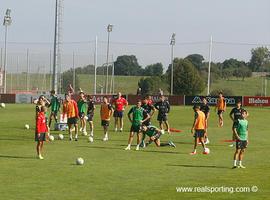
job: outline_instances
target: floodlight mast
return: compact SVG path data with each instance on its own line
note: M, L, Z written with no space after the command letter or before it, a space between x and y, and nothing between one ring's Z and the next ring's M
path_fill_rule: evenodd
M113 25L111 24L110 23L107 27L108 36L107 45L107 51L106 66L106 75L105 90L106 95L108 91L108 84L109 80L108 82L109 76L109 55L110 39L110 34L112 31Z
M173 81L174 77L174 47L176 42L175 38L176 34L174 32L171 37L171 43L170 41L171 49L171 90L170 94L173 95L173 87L174 87L173 83L174 79Z
M7 42L8 30L8 26L10 26L12 22L11 15L10 17L11 9L7 9L6 12L6 13L4 17L3 26L5 26L5 34L4 51L4 93L6 93L7 85L6 86L7 82L6 80L7 72L6 74L7 60Z

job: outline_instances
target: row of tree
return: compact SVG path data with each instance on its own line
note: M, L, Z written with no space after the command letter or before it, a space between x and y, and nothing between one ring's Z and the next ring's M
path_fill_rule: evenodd
M128 76L145 76L139 81L138 85L142 90L143 94L153 93L162 87L165 90L170 91L171 64L168 66L167 71L164 72L164 68L161 62L149 65L144 68L140 66L135 55L123 55L118 57L114 64L114 71L115 75ZM204 57L199 54L192 54L183 59L177 58L174 59L174 94L183 95L189 95L201 93L205 89L208 72L208 67L209 63L205 61ZM234 58L228 59L223 62L211 63L211 80L212 82L222 78L225 79L229 79L233 77L244 79L251 76L253 72L261 72L270 71L270 51L265 47L259 47L251 50L251 58L249 62L240 61ZM76 74L94 74L94 65L87 65L89 66L76 68ZM70 81L72 70L69 70L63 74L65 76L63 85L70 83L72 79ZM106 74L107 66L102 66L97 68L97 74L102 75ZM112 66L109 66L109 72L111 75Z

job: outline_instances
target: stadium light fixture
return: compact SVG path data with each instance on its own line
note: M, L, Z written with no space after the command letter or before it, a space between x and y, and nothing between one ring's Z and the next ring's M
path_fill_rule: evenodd
M174 32L171 37L170 46L171 44L171 90L170 94L173 95L173 86L174 70L174 48L176 41L175 37L176 35Z
M8 92L5 90L7 89L6 84L7 83L6 80L7 72L6 74L7 58L7 40L8 30L8 26L10 26L12 22L11 15L10 17L11 11L11 9L8 9L7 8L6 13L4 17L3 26L5 26L5 34L4 51L4 93Z
M112 32L113 26L114 25L110 24L107 26L108 37L107 44L107 52L106 65L107 63L106 68L106 75L105 90L106 95L108 91L108 87L109 73L109 55L110 39L110 33Z

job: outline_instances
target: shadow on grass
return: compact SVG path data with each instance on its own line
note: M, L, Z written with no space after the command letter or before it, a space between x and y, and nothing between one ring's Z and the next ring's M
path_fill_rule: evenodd
M169 154L186 154L186 153L171 151L161 151L147 150L145 150L140 152L143 152L154 153Z
M209 165L193 165L177 164L167 164L167 166L174 167L178 167L193 168L213 168L226 169L230 169L232 168L223 166Z
M0 158L17 159L37 159L33 156L19 156L5 155L0 155Z
M27 141L32 140L34 139L28 138L20 138L16 137L18 138L0 138L0 141Z
M82 148L86 148L101 149L110 149L123 150L122 148L112 147L98 146L92 146L88 145L90 146L77 146L77 147Z

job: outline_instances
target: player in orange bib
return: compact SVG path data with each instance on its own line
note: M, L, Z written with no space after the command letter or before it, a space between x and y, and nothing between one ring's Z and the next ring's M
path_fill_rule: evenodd
M223 98L223 93L221 92L219 92L219 98L218 98L215 110L219 110L217 112L219 119L219 126L222 127L223 127L224 123L223 118L223 114L226 110L226 101L224 97Z
M207 154L205 150L206 148L206 146L204 142L204 139L206 127L206 123L205 116L204 112L200 111L200 106L196 105L194 105L193 109L195 113L194 122L192 127L191 132L195 139L194 142L194 149L192 153L189 154L194 155L197 153L196 150L198 142L198 139L200 143L201 143L204 150L203 153L206 154Z
M101 125L103 126L104 132L104 136L103 141L108 141L108 129L110 121L110 119L113 113L113 109L111 104L108 101L108 99L105 95L103 98L103 101L100 108Z

